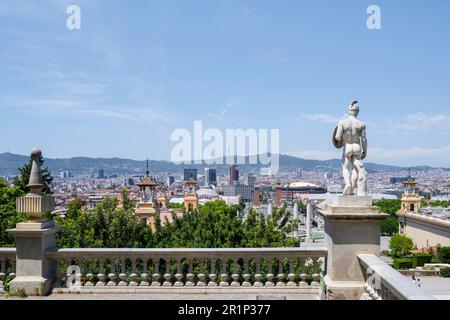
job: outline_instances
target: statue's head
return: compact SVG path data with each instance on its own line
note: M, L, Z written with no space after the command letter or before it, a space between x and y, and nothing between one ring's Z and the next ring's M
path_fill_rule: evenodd
M349 107L349 115L357 117L359 113L359 110L358 101L354 100L355 101L352 101Z

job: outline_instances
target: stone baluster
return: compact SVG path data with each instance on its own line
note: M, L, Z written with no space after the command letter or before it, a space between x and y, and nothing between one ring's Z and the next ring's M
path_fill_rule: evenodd
M6 259L1 259L0 262L0 293L2 293L4 292L3 285L4 280L5 282L6 276Z
M208 287L217 287L216 278L217 277L216 274L217 273L216 266L216 259L214 258L209 261L211 267L209 277L210 281L208 283Z
M126 260L127 259L123 258L121 259L120 260L120 269L119 280L118 286L127 286L128 284L127 280L126 267Z
M105 259L101 259L103 258L99 259L99 273L97 274L98 280L98 281L95 285L95 286L102 287L106 285L105 280L105 272L104 267Z
M289 266L288 282L287 285L289 287L293 287L297 286L295 280L296 276L295 273L295 266L296 260L292 258L289 258L289 262L288 260Z
M7 275L11 278L9 279L14 279L16 276L16 260L12 260L11 262L11 266L12 270L11 273L10 273Z
M302 258L300 261L300 281L299 286L302 287L308 287L307 276L306 271L305 262Z
M92 272L93 262L94 261L87 261L86 264L86 277L85 275L86 281L84 285L86 287L90 287L94 286L93 279L94 276Z
M160 269L159 259L154 259L152 261L154 265L154 269L152 277L152 281L151 286L154 287L159 287L161 286L160 279L161 278Z
M199 262L200 271L199 272L197 276L198 278L198 282L197 280L196 286L206 286L205 277L206 279L205 272L205 260L203 259L202 258Z
M143 264L141 275L141 280L139 284L139 286L147 286L151 285L149 283L148 264L148 259L144 258L140 258Z
M268 271L266 275L266 278L267 280L265 284L266 287L273 287L274 285L273 281L274 277L273 270L272 272L273 266L273 260L274 259L270 258L268 260Z
M163 284L163 286L167 287L172 286L172 276L170 268L170 258L166 258L165 261L166 268L164 276L163 276L165 280Z
M242 284L243 287L251 287L252 285L250 281L251 276L249 270L249 258L245 258L243 259L244 265L243 276L244 280Z
M239 277L240 277L239 273L239 269L238 258L234 258L233 261L231 269L231 275L232 281L231 286L234 287L238 287L240 286Z
M107 284L108 287L112 287L116 286L117 275L116 272L116 262L114 259L110 259L109 261L110 265L110 272L108 275L109 280Z
M222 287L228 287L229 285L228 279L227 266L227 261L224 257L222 260L222 270L221 277L220 275L221 280L219 285Z
M313 264L312 273L312 280L311 285L316 287L320 286L320 277L319 270L320 266L318 258L312 258L312 266Z
M175 275L176 280L173 286L180 287L184 286L183 280L182 265L183 260L181 259L180 259L176 261L177 271Z
M130 279L129 286L138 286L138 277L136 269L137 259L135 258L131 258L131 272L129 277Z
M262 280L261 267L261 259L259 258L255 258L256 269L255 274L255 280L253 285L256 287L260 287L263 286Z
M195 284L194 280L195 276L193 272L193 265L194 261L193 259L189 259L188 262L188 272L186 276L186 278L187 280L185 285L190 287L195 286Z
M284 279L285 277L283 267L283 263L282 258L280 258L278 259L279 267L278 274L277 276L278 280L276 284L277 287L283 287L285 286Z

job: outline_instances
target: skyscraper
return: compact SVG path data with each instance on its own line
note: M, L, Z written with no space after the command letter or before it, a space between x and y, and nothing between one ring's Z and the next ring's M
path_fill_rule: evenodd
M168 176L166 180L166 182L167 186L171 187L170 186L175 182L175 180L174 176Z
M98 172L98 179L104 179L105 177L104 173L104 169L99 169Z
M230 185L233 185L233 183L239 181L239 169L237 165L232 165L229 167L230 171Z
M205 183L207 186L216 185L217 185L217 176L216 169L206 168L205 169Z
M190 177L191 178L196 181L197 181L197 169L193 168L188 168L184 169L184 181L189 181Z

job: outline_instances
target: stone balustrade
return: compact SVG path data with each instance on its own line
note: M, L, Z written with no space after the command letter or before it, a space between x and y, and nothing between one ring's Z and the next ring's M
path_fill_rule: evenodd
M434 300L433 296L428 294L412 283L409 279L398 272L383 261L378 256L367 254L360 254L358 257L361 267L366 277L366 283L364 287L366 292L362 295L361 300Z
M4 291L4 285L5 281L14 279L16 270L16 248L0 248L0 293Z
M327 256L327 249L318 247L296 248L217 249L58 249L50 250L45 253L46 258L55 259L58 272L56 288L67 289L73 289L154 288L166 288L189 287L206 289L211 288L256 288L260 289L269 288L319 288L320 274L324 267L325 260Z

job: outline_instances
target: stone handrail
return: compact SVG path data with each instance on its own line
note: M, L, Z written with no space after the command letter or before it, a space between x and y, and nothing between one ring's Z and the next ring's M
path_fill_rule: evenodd
M361 299L370 300L434 300L435 298L418 287L414 285L411 281L391 267L375 255L365 254L360 254L358 257L360 264L366 276L366 284L365 286L366 292Z
M3 286L4 282L7 278L12 279L15 277L16 267L15 269L16 259L16 249L14 248L0 248L0 292L4 291L3 290Z
M59 287L74 288L102 287L107 289L118 287L138 287L155 288L188 287L218 288L227 287L281 287L285 288L306 287L319 287L320 273L327 255L327 249L320 247L302 248L259 248L217 249L181 249L175 248L163 249L56 249L46 252L46 257L55 260L58 272L57 278Z

